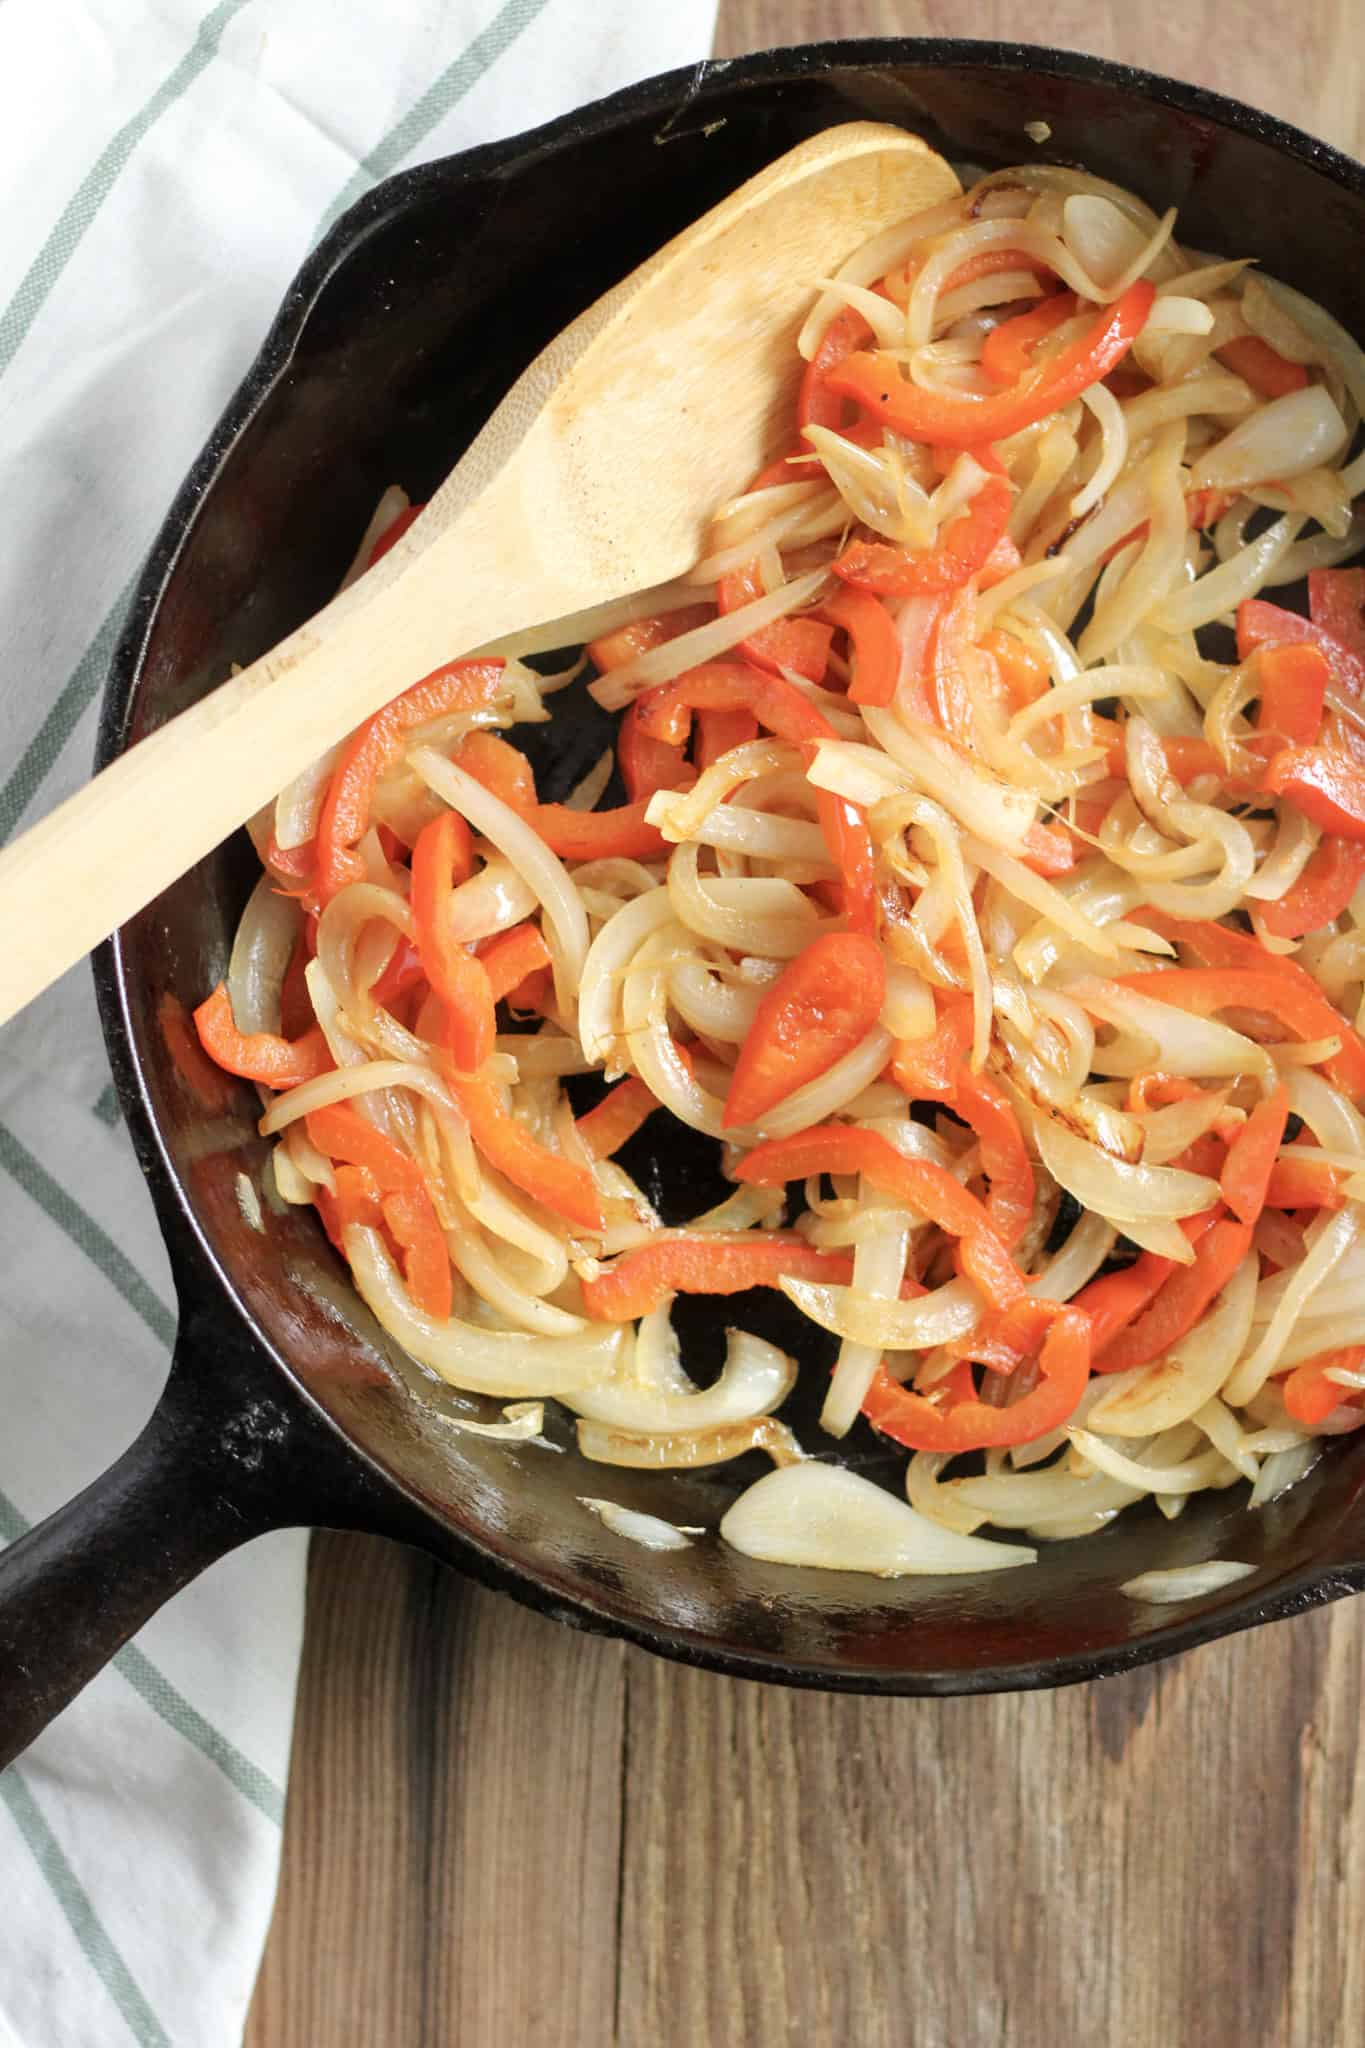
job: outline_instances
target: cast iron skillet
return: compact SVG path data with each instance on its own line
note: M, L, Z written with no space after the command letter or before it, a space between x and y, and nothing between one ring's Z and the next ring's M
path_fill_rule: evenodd
M726 1673L850 1691L944 1694L1038 1687L1100 1676L1365 1587L1365 1441L1346 1439L1283 1501L1252 1515L1243 1488L1198 1499L1177 1523L1135 1511L1091 1539L1048 1547L1036 1569L968 1579L884 1581L760 1565L708 1539L661 1559L606 1531L576 1498L596 1494L712 1529L743 1473L635 1475L581 1462L566 1422L552 1424L562 1451L502 1446L451 1430L448 1417L493 1409L438 1388L389 1345L352 1293L311 1212L265 1213L258 1233L238 1200L241 1174L260 1189L264 1153L245 1086L224 1110L201 1101L168 1054L166 1031L219 979L253 864L240 834L122 931L95 961L101 1008L118 1089L173 1258L182 1322L169 1382L145 1432L101 1480L8 1552L0 1566L0 1763L19 1751L158 1605L215 1557L280 1524L323 1524L375 1530L417 1545L554 1616ZM830 44L705 65L644 84L532 134L390 179L350 211L300 273L256 362L174 504L142 579L106 692L100 759L137 740L284 634L326 598L386 482L424 496L532 353L608 284L742 179L813 130L859 115L905 123L955 160L989 166L1029 155L1025 120L1050 124L1046 152L1135 186L1154 206L1179 203L1183 237L1208 249L1253 252L1365 334L1365 170L1305 136L1241 105L1151 75L1052 51L985 43L908 40ZM1178 1608L1135 1606L1116 1589L1138 1571L1215 1557L1251 1561L1255 1576ZM773 1319L771 1298L715 1312L689 1304L694 1363L704 1378L725 1320ZM669 1139L668 1196L686 1214L712 1169L699 1152L677 1157ZM894 1485L900 1467L860 1425L847 1454ZM586 713L562 746L565 781L598 746ZM808 1443L823 1361L811 1357L803 1422Z

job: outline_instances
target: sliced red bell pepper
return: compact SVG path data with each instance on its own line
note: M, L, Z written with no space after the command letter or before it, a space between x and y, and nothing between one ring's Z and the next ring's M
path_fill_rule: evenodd
M1349 1346L1319 1354L1303 1362L1289 1373L1281 1387L1286 1411L1292 1420L1310 1428L1317 1427L1340 1406L1360 1403L1365 1392L1328 1379L1326 1375L1329 1370L1359 1371L1365 1361L1365 1346Z
M479 730L468 735L462 740L453 757L455 764L521 817L530 819L537 807L535 780L530 764L520 751L495 733Z
M979 645L995 661L1011 705L1016 711L1046 695L1051 686L1048 667L1045 661L1013 633L994 627L981 638Z
M647 1119L661 1104L640 1077L631 1075L610 1089L598 1104L576 1120L576 1133L594 1158L603 1159L613 1156L642 1126Z
M1265 1205L1269 1180L1285 1131L1289 1110L1288 1093L1282 1084L1267 1098L1258 1103L1229 1147L1220 1177L1220 1190L1224 1201L1241 1222L1253 1225Z
M886 542L856 541L832 564L836 575L861 589L883 597L901 597L959 590L982 569L1005 534L1013 497L1012 487L992 448L983 446L972 452L990 472L964 511L944 526L930 550L914 549Z
M474 1144L489 1164L524 1192L570 1222L591 1233L599 1235L605 1225L596 1185L587 1169L540 1144L506 1106L499 1088L488 1080L454 1077L451 1086L468 1122Z
M865 318L851 307L845 306L836 313L826 328L814 353L803 373L797 399L796 413L799 430L813 424L840 432L846 409L843 400L827 388L828 374L855 351L863 349L872 337L872 330Z
M540 804L530 820L535 830L555 854L564 860L587 861L610 858L651 859L671 849L661 833L646 820L646 800L598 812L581 811L565 805Z
M1274 399L1307 387L1308 375L1304 367L1287 359L1257 335L1245 335L1223 344L1214 351L1220 360L1263 398Z
M942 1398L923 1395L899 1384L879 1365L861 1409L875 1428L909 1448L953 1455L972 1450L1028 1443L1063 1425L1076 1409L1089 1381L1091 1352L1090 1324L1074 1307L1038 1303L1051 1317L1038 1356L1039 1380L1030 1392L1006 1406L994 1406L978 1399L973 1390L970 1365L964 1364L948 1377Z
M694 755L697 772L702 773L733 748L751 741L757 736L758 722L748 710L703 709L698 712L694 724Z
M636 699L627 709L622 719L617 741L617 758L629 802L647 801L660 790L674 790L692 786L697 773L686 761L684 748L655 739L644 732L640 724L639 709L640 700Z
M1325 929L1347 908L1365 876L1365 844L1335 837L1323 839L1296 883L1279 899L1259 905L1259 918L1266 931L1277 938L1292 939Z
M1074 292L1064 291L1049 296L1027 311L997 325L986 337L982 347L981 368L993 383L1007 386L1019 385L1033 368L1033 352L1038 344L1077 313L1079 304Z
M901 648L895 625L883 603L866 589L845 589L821 606L821 617L829 624L848 633L852 652L852 673L848 693L851 702L861 705L886 706L892 702L900 672Z
M511 995L529 976L549 967L551 956L540 929L532 923L522 923L494 937L482 948L479 957L488 979L494 1002L500 1001Z
M449 1320L453 1303L453 1273L448 1247L428 1191L424 1185L383 1195L381 1206L383 1217L401 1253L406 1284L417 1306L437 1322Z
M962 1267L994 1307L1007 1308L1024 1296L1025 1284L985 1207L945 1169L931 1162L905 1157L877 1133L849 1126L829 1124L814 1127L791 1138L767 1141L750 1152L734 1171L740 1182L773 1187L822 1173L861 1174L900 1205L919 1211L961 1242Z
M645 693L638 701L644 732L673 743L686 742L694 711L706 709L750 710L760 724L784 740L800 745L838 737L828 719L802 692L784 678L768 675L741 663L714 662L700 666Z
M278 1090L286 1089L330 1071L334 1064L321 1029L314 1026L294 1042L271 1032L241 1034L234 1020L226 983L221 983L193 1013L194 1024L204 1050L223 1070Z
M756 1122L805 1083L817 1078L862 1042L879 1018L885 998L885 968L880 945L865 933L822 933L789 962L759 1002L753 1022L738 1052L722 1120L726 1128Z
M613 1265L583 1283L584 1310L592 1319L613 1322L633 1320L652 1311L676 1292L727 1295L758 1286L777 1287L784 1276L835 1284L850 1283L853 1263L849 1256L814 1249L804 1238L790 1233L732 1234L701 1232L662 1238L618 1258Z
M758 668L779 675L784 668L819 684L825 677L833 629L810 614L783 617L741 640L737 651ZM756 560L722 576L715 587L719 613L727 614L765 595L758 564Z
M1281 796L1325 831L1355 841L1365 841L1365 767L1332 746L1293 746L1277 752L1267 767L1263 786L1268 793Z
M1073 1299L1073 1305L1084 1310L1092 1322L1093 1346L1097 1359L1116 1335L1127 1327L1153 1300L1169 1276L1180 1269L1175 1261L1146 1251L1131 1266L1105 1274L1083 1287ZM1181 1229L1192 1244L1197 1246L1222 1215L1217 1205L1198 1215L1183 1220Z
M864 808L823 790L816 791L817 817L831 857L840 872L844 895L841 908L852 930L874 936L879 924L880 900L877 885L875 853Z
M1055 877L1071 872L1077 864L1076 845L1065 826L1036 822L1026 832L1021 858L1024 865L1043 877Z
M1145 324L1155 297L1154 286L1142 279L1129 288L1114 305L1101 309L1087 333L1010 391L986 398L929 390L905 379L895 359L880 352L852 353L826 376L827 389L857 401L887 427L912 439L962 449L1002 440L1062 407L1109 374L1122 360Z
M973 1043L973 1005L969 997L946 997L941 994L935 998L937 1019L934 1031L921 1040L896 1041L891 1064L892 1078L911 1100L946 1100Z
M1160 1287L1149 1307L1097 1350L1092 1366L1097 1373L1117 1373L1164 1355L1189 1332L1226 1286L1250 1251L1252 1225L1225 1217L1214 1223L1198 1246L1193 1264L1175 1268Z
M444 1008L443 1041L457 1069L472 1073L481 1066L493 1050L495 1031L494 1000L485 965L451 935L448 911L454 886L468 877L473 867L472 837L467 823L457 812L447 811L423 827L412 855L411 903L416 941L426 975Z
M1257 672L1260 695L1256 724L1258 731L1292 743L1310 744L1318 739L1322 725L1326 690L1333 674L1322 649L1305 642L1265 646L1259 653Z
M1262 599L1247 599L1239 605L1237 613L1237 642L1239 659L1245 662L1256 649L1270 644L1310 644L1318 647L1327 659L1338 689L1356 700L1365 700L1365 651L1355 649L1322 626Z
M1343 1182L1345 1177L1332 1167L1311 1160L1280 1157L1272 1168L1267 1189L1267 1205L1279 1209L1321 1208L1336 1210L1344 1206Z
M369 826L372 795L380 776L399 759L406 733L445 714L476 708L490 701L500 684L504 667L502 659L452 663L423 679L356 730L343 747L325 797L318 822L316 891L323 904L347 884L364 878L364 864L353 851Z
M964 1062L954 1084L949 1107L969 1125L980 1143L982 1167L988 1180L987 1211L1003 1242L1011 1249L1019 1241L1032 1215L1035 1196L1035 1179L1019 1122L1006 1094L988 1074L974 1072Z

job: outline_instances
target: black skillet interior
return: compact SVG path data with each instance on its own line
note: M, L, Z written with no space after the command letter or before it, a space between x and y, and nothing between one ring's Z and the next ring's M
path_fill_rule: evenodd
M108 692L104 755L150 731L295 625L329 595L385 483L425 496L528 358L585 304L739 181L815 129L862 115L911 126L956 162L990 166L1044 153L1136 187L1154 206L1180 205L1182 237L1208 250L1253 251L1364 334L1365 174L1356 166L1248 109L1157 79L1077 57L997 45L901 41L790 50L651 82L534 135L392 179L347 215L292 290L269 342L173 510L146 575ZM712 1530L743 1473L633 1475L582 1462L563 1421L551 1425L559 1450L500 1446L449 1430L447 1416L482 1412L397 1357L354 1297L312 1214L264 1208L263 1231L252 1229L238 1196L242 1173L260 1190L264 1154L245 1087L226 1109L206 1103L169 1054L167 1033L219 978L253 866L243 837L213 855L124 931L100 964L104 1013L124 1100L178 1259L186 1309L205 1339L177 1377L191 1390L217 1371L219 1355L250 1356L247 1390L289 1407L288 1380L358 1455L334 1460L326 1428L307 1435L318 1476L298 1514L344 1522L361 1514L344 1473L368 1468L369 1524L401 1529L570 1620L620 1631L663 1651L753 1676L865 1690L946 1692L1053 1683L1114 1669L1365 1583L1365 1444L1341 1447L1283 1501L1252 1515L1240 1489L1200 1499L1174 1524L1140 1511L1085 1541L1048 1547L1035 1570L896 1584L755 1564L709 1537L661 1559L604 1530L577 1498L597 1494ZM1177 1609L1135 1606L1116 1589L1138 1571L1214 1557L1248 1560L1257 1576ZM727 1321L781 1331L770 1302L688 1306L689 1363L703 1380L718 1366ZM655 1166L667 1206L685 1214L710 1167L670 1136ZM808 1438L824 1362L789 1321L784 1334L810 1362L795 1418ZM541 778L571 780L597 746L584 717ZM846 1456L897 1486L900 1465L860 1425ZM1023 130L1040 119L1052 132L1040 147Z

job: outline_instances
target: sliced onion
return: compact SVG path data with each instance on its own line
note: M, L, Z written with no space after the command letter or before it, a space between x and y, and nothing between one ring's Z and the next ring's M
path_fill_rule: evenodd
M626 1334L620 1326L592 1326L579 1335L540 1338L519 1330L493 1330L453 1318L439 1323L416 1307L398 1275L379 1233L362 1226L347 1226L343 1233L345 1251L358 1291L384 1328L417 1360L451 1384L466 1391L520 1399L577 1393L608 1380L619 1367Z
M964 201L959 193L874 236L840 266L834 282L870 286L889 271L904 264L921 242L943 234L960 225L964 215ZM824 289L804 321L797 340L798 351L807 361L813 357L829 323L839 311L841 300L832 286Z
M233 1018L242 1033L280 1031L280 991L303 921L300 906L292 899L278 893L268 873L259 879L241 916L234 939L226 980Z
M822 921L814 905L794 884L783 879L757 877L738 879L700 876L697 843L689 841L678 846L670 858L667 888L675 916L690 930L715 943L741 952L776 958L791 958L803 950L816 935Z
M1200 1564L1159 1569L1141 1574L1120 1586L1119 1591L1132 1600L1149 1604L1172 1604L1201 1597L1219 1590L1255 1573L1255 1565L1228 1560L1211 1560Z
M1035 1126L1040 1154L1050 1174L1085 1207L1122 1223L1143 1219L1178 1219L1202 1212L1218 1200L1218 1182L1178 1168L1136 1165L1117 1159L1055 1120L1039 1116Z
M906 1210L880 1206L869 1199L865 1184L860 1179L860 1200L879 1214L880 1226L875 1233L860 1238L854 1251L853 1288L863 1298L897 1299L908 1254L913 1217ZM852 1426L883 1356L880 1348L847 1341L841 1347L820 1417L821 1428L836 1438L845 1436Z
M1212 1449L1165 1466L1147 1465L1131 1457L1089 1430L1072 1428L1068 1433L1074 1447L1093 1468L1142 1491L1166 1495L1186 1495L1216 1484L1228 1465L1222 1454Z
M503 1410L503 1420L496 1422L483 1422L442 1412L442 1423L455 1432L480 1436L497 1441L522 1442L536 1441L543 1433L544 1409L542 1401L514 1402Z
M418 1093L458 1118L459 1113L448 1088L430 1067L414 1062L397 1060L361 1061L305 1081L276 1096L257 1126L263 1136L273 1135L301 1118L331 1104L396 1088L408 1089Z
M1129 1077L1153 1068L1182 1078L1237 1077L1243 1074L1273 1075L1273 1063L1266 1048L1213 1019L1205 1019L1115 983L1086 978L1069 983L1064 991L1093 1015L1119 1028L1123 1036L1108 1044L1096 1045L1093 1068L1101 1074Z
M755 1448L767 1452L779 1466L795 1464L804 1456L789 1426L772 1416L668 1434L635 1431L586 1419L577 1424L578 1446L583 1455L597 1462L638 1469L698 1469L730 1461Z
M1273 579L1305 522L1301 516L1286 515L1227 561L1164 599L1155 615L1155 623L1172 633L1196 629L1236 610L1237 606Z
M862 1477L842 1467L806 1462L769 1473L749 1487L726 1513L719 1528L723 1539L742 1554L774 1563L867 1573L886 1578L912 1574L951 1574L1010 1568L1036 1561L1036 1553L1027 1548L956 1534L933 1522Z
M1309 1228L1306 1239L1308 1248L1302 1264L1293 1272L1270 1321L1256 1346L1231 1372L1223 1389L1223 1398L1233 1407L1241 1407L1260 1390L1280 1359L1299 1319L1304 1315L1309 1302L1340 1259L1355 1243L1360 1231L1361 1212L1352 1204L1333 1216L1329 1214Z
M923 791L945 808L960 824L1008 853L1021 854L1039 809L1036 795L1009 787L971 767L957 750L926 727L904 724L892 710L868 706L864 710L864 722L873 737ZM817 754L817 767L827 748L821 747Z
M660 886L628 903L604 925L590 946L584 963L577 1014L579 1037L586 1058L596 1066L610 1063L617 1034L618 994L621 980L634 957L648 939L676 920L668 888Z
M797 1376L796 1363L776 1346L746 1332L732 1329L726 1332L727 1352L725 1367L713 1384L704 1390L681 1392L633 1381L628 1372L609 1385L598 1385L572 1396L570 1404L586 1418L615 1427L647 1433L670 1435L754 1420L775 1410L791 1391Z
M695 1530L690 1531L663 1519L597 1497L577 1496L579 1503L593 1513L611 1531L654 1552L673 1551L691 1547L692 1536L702 1532Z
M970 1333L982 1314L981 1298L969 1282L957 1279L913 1301L889 1301L859 1294L852 1287L800 1280L785 1275L780 1282L783 1292L811 1321L841 1338L886 1350L921 1350L947 1343Z
M1331 463L1344 451L1349 438L1346 424L1324 385L1314 383L1264 403L1199 459L1190 473L1193 488L1238 489L1249 485L1291 479Z

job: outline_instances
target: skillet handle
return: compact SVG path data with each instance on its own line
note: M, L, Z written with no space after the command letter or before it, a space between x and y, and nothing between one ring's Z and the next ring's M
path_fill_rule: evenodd
M213 1334L183 1320L169 1377L157 1407L137 1440L99 1479L0 1554L0 1769L13 1760L167 1599L217 1559L268 1529L317 1523L372 1528L388 1526L381 1486L255 1347L224 1331L221 1313Z

